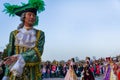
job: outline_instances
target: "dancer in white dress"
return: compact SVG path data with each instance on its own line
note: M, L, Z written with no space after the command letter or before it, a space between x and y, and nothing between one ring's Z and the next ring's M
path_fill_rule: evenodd
M78 80L77 78L77 74L76 76L74 69L73 68L74 63L72 59L69 61L69 70L68 70L64 79L65 80Z

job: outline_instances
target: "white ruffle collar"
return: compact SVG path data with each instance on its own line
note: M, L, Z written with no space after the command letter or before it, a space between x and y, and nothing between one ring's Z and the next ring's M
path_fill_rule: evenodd
M24 26L23 28L19 29L19 32L16 36L15 45L21 46L22 47L33 48L35 46L36 38L36 32L34 28L30 29L31 30L26 30Z

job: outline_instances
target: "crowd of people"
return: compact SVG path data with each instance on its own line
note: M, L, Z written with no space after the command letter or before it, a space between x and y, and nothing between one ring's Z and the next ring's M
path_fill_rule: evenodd
M95 80L95 77L100 76L102 75L103 79L104 80L120 80L120 64L118 60L116 59L114 60L113 58L109 57L108 57L105 59L94 60L90 60L89 56L88 58L87 56L84 62L75 62L73 57L72 59L71 59L64 63L55 62L57 63L44 62L41 67L42 67L41 70L42 74L42 78L53 78L57 77L61 78L65 78L65 80L70 80L67 78L73 78L73 80L77 80L79 78L82 78L79 80ZM109 69L108 67L109 65ZM114 77L113 75L114 73ZM77 77L77 79L75 78ZM70 75L71 74L73 75Z
M75 80L79 80L77 79L84 80L95 80L95 76L96 77L102 76L103 78L103 80L120 80L120 61L118 59L114 59L110 57L108 57L104 59L103 58L96 60L91 60L90 57L86 57L84 61L82 61L76 62L73 57L69 60L65 62L61 62L55 61L54 63L48 62L50 61L42 62L41 66L41 70L40 71L42 74L42 79L45 78L64 78L64 80L70 80L68 79ZM0 75L2 76L4 73L5 72L1 70L3 70L1 66L0 68Z
M5 52L4 53L5 56L3 58L0 62L0 80L41 80L44 78L51 78L60 77L65 79L63 80L76 80L79 78L81 78L81 80L95 80L96 75L97 76L104 75L103 80L120 80L120 60L114 60L113 58L109 57L108 57L105 59L95 60L91 60L90 57L86 57L84 61L85 62L76 62L74 58L72 58L66 62L65 63L61 63L57 62L53 64L49 62L46 62L42 63L41 61L41 57L43 53L44 49L45 38L45 34L44 31L34 28L35 25L38 25L38 18L37 13L39 13L45 10L44 5L45 5L43 0L29 0L27 4L23 3L22 2L22 6L14 5L7 3L4 4L5 9L4 11L10 15L14 16L15 15L20 17L21 22L16 30L11 31L9 38L9 42Z

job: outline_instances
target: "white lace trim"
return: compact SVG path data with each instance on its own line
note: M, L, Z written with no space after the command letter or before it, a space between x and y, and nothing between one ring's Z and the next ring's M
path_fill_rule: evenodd
M16 76L20 77L22 75L24 66L25 66L25 62L22 56L23 55L18 54L20 55L15 55L18 56L18 60L16 62L12 67L10 70L10 72L12 72L14 76Z
M19 33L15 36L16 40L15 38L15 45L22 46L20 47L33 48L35 46L36 38L36 31L33 29L27 30L23 27L22 29L19 29Z

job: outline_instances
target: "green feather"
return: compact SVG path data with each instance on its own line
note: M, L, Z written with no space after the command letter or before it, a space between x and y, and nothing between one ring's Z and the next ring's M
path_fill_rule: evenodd
M21 7L17 5L10 5L9 3L5 3L4 5L6 9L2 10L4 11L2 12L9 13L9 16L14 16L15 14L15 9Z
M29 0L29 2L28 2L32 7L37 9L39 13L40 13L40 12L45 10L44 5L45 5L43 0Z
M22 3L21 2L22 5L21 6L17 5L12 5L8 3L6 3L4 4L5 8L3 11L3 12L8 13L9 13L9 16L14 16L17 11L24 10L24 8L18 10L16 10L16 9L21 7L27 5L25 8L36 8L39 14L40 12L45 10L44 5L45 5L43 0L29 0L28 4Z
M21 3L21 6L17 5L12 5L8 3L6 3L4 4L5 8L3 11L4 12L9 14L9 16L14 16L16 12L18 12L24 10L28 8L33 8L37 9L38 13L39 13L45 10L44 5L45 7L44 1L42 0L29 0L27 4L23 3ZM38 20L39 22L38 17L39 16L36 17L37 19L34 25L38 25Z
M39 19L38 15L37 17L36 15L36 20L34 24L34 26L38 25Z

